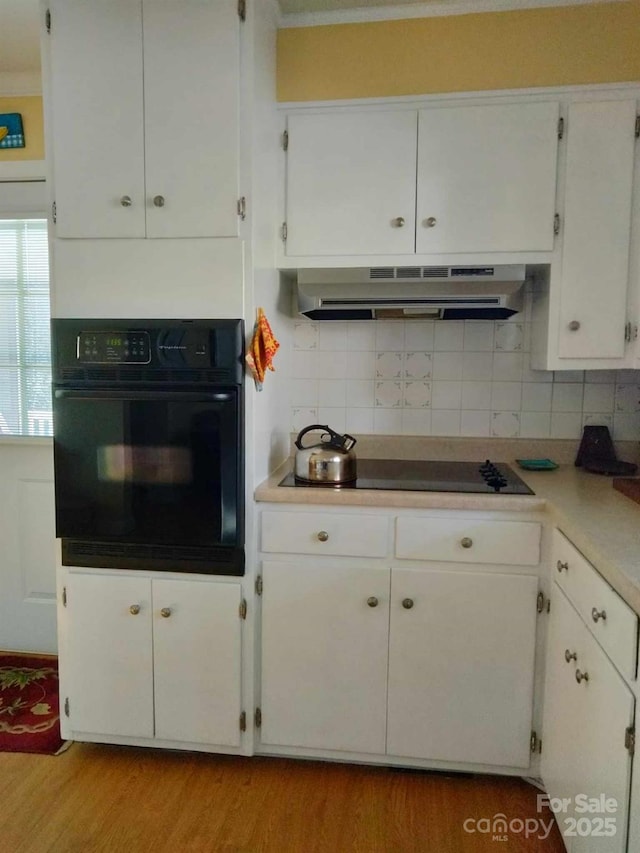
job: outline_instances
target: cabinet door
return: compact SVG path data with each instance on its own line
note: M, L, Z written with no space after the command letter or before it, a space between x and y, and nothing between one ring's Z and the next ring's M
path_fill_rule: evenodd
M51 0L51 130L54 195L56 203L56 235L60 237L143 237L145 233L142 38L141 3L129 0Z
M262 602L262 742L266 744L383 754L385 747L385 737L389 583L389 569L268 562L263 564L264 588Z
M629 270L630 230L634 161L636 104L634 100L573 103L569 107L567 134L567 155L558 354L562 358L620 358L624 357L627 290Z
M71 729L75 733L145 737L153 737L153 666L151 624L151 588L149 579L136 577L95 575L70 573L67 584L68 674L70 718Z
M230 746L240 746L239 720L240 716L241 679L240 666L241 621L239 615L241 595L239 584L159 579L153 581L153 619L155 691L155 736L162 739Z
M178 3L167 0L143 0L144 32L144 102L145 116L147 237L179 237L236 236L238 231L237 215L239 136L238 132L240 23L235 0L182 0Z
M536 620L537 577L480 572L392 569L390 632L387 753L394 755L525 768L529 766Z
M288 256L414 253L415 243L416 111L376 111L372 112L348 112L289 116L288 122L289 144L287 155L286 219L288 229L286 251Z
M450 252L546 251L553 248L553 219L555 206L558 104L554 102L442 108L419 111L416 249L417 253Z

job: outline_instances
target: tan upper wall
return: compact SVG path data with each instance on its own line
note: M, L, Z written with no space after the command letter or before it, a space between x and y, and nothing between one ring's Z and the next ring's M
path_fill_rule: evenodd
M0 149L0 163L23 160L44 160L43 112L42 107L42 96L21 96L19 97L0 97L0 114L7 113L20 113L22 117L25 140L25 147L18 149Z
M450 92L640 81L640 0L625 2L363 23L284 29L278 33L278 101L299 101L401 96Z

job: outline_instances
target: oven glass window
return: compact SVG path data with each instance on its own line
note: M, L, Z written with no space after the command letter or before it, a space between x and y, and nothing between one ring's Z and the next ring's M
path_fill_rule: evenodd
M238 545L239 445L240 441L237 391L221 394L147 393L144 399L131 399L134 394L120 396L115 392L69 391L58 395L55 404L56 521L58 537L122 542L185 545Z

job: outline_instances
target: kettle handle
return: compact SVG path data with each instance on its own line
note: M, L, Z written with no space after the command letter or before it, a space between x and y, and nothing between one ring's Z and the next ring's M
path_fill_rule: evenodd
M294 443L298 449L304 449L301 441L304 435L311 431L318 430L322 430L329 435L329 444L336 448L343 449L347 451L351 450L356 443L356 439L352 436L348 434L341 435L333 430L327 425L314 424L303 429L298 435Z

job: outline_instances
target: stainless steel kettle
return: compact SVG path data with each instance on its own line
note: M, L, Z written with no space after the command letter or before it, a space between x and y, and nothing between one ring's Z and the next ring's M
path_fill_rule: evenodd
M315 424L304 428L298 435L295 441L296 451L294 471L295 479L301 482L331 485L340 485L355 481L357 477L356 455L353 449L357 439L347 434L341 435L326 425ZM320 442L304 447L301 440L308 432L322 430Z

